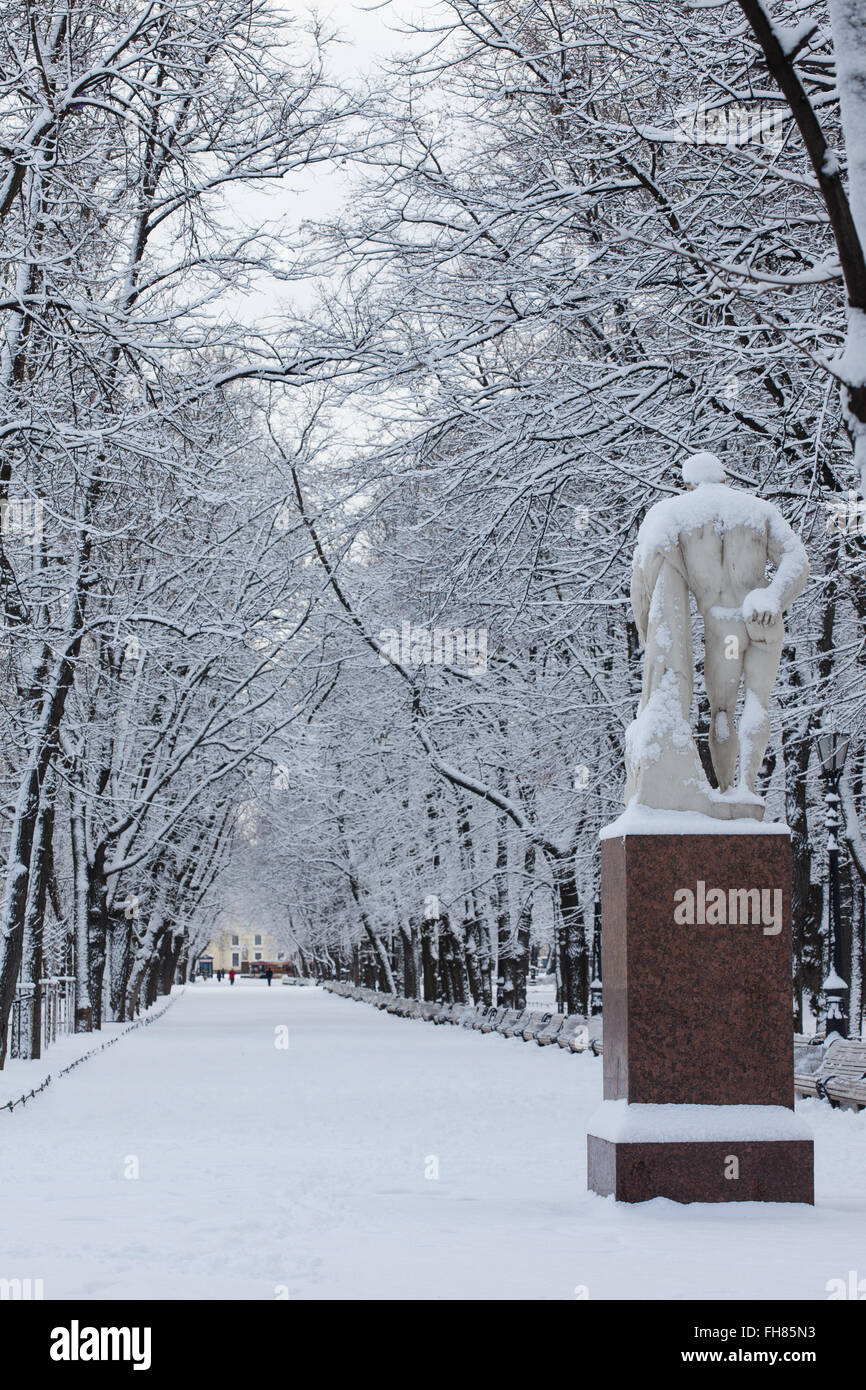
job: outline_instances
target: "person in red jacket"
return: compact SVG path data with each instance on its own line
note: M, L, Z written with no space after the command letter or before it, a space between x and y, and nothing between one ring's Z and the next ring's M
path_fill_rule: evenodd
M229 975L230 985L234 986L233 985L235 980L235 972L233 968L229 970Z

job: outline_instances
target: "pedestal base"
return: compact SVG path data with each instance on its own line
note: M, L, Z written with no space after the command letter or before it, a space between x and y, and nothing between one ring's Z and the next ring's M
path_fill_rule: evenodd
M654 1142L623 1142L607 1140L590 1134L587 1138L588 1188L601 1195L612 1195L619 1201L635 1203L662 1197L681 1203L739 1201L814 1203L812 1140L757 1140Z

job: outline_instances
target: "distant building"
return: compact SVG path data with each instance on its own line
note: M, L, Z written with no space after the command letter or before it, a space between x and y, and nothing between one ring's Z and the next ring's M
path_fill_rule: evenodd
M202 961L211 958L213 971L233 969L242 974L263 974L269 966L275 973L295 974L296 970L285 947L279 945L274 938L265 932L252 929L239 923L231 924L212 939L202 954Z

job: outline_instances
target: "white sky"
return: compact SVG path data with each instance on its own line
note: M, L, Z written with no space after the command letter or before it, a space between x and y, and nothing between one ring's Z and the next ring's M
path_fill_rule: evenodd
M435 0L388 0L383 4L368 0L325 0L321 5L305 4L290 12L295 15L316 11L325 28L339 30L342 41L330 48L330 74L348 85L374 71L378 63L393 53L406 52L412 39L400 31L401 18L418 18L436 8ZM248 188L237 194L232 209L232 221L238 230L263 223L278 223L288 238L302 222L331 218L351 198L353 171L321 164L293 173L280 184L256 192ZM296 306L310 303L315 292L315 284L289 284L264 278L257 292L243 294L223 304L230 314L259 327L279 313L280 306L290 300Z

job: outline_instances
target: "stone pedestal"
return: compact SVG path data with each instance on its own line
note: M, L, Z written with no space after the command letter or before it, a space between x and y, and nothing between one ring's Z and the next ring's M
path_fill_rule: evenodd
M694 831L703 818L680 816L684 829L644 833L628 827L637 818L625 815L625 828L610 827L602 835L602 939L604 1046L604 1103L591 1123L588 1138L589 1189L631 1202L662 1195L680 1201L755 1200L813 1202L812 1143L794 1114L791 954L791 850L788 830L743 820L711 834ZM666 816L665 828L679 818Z

